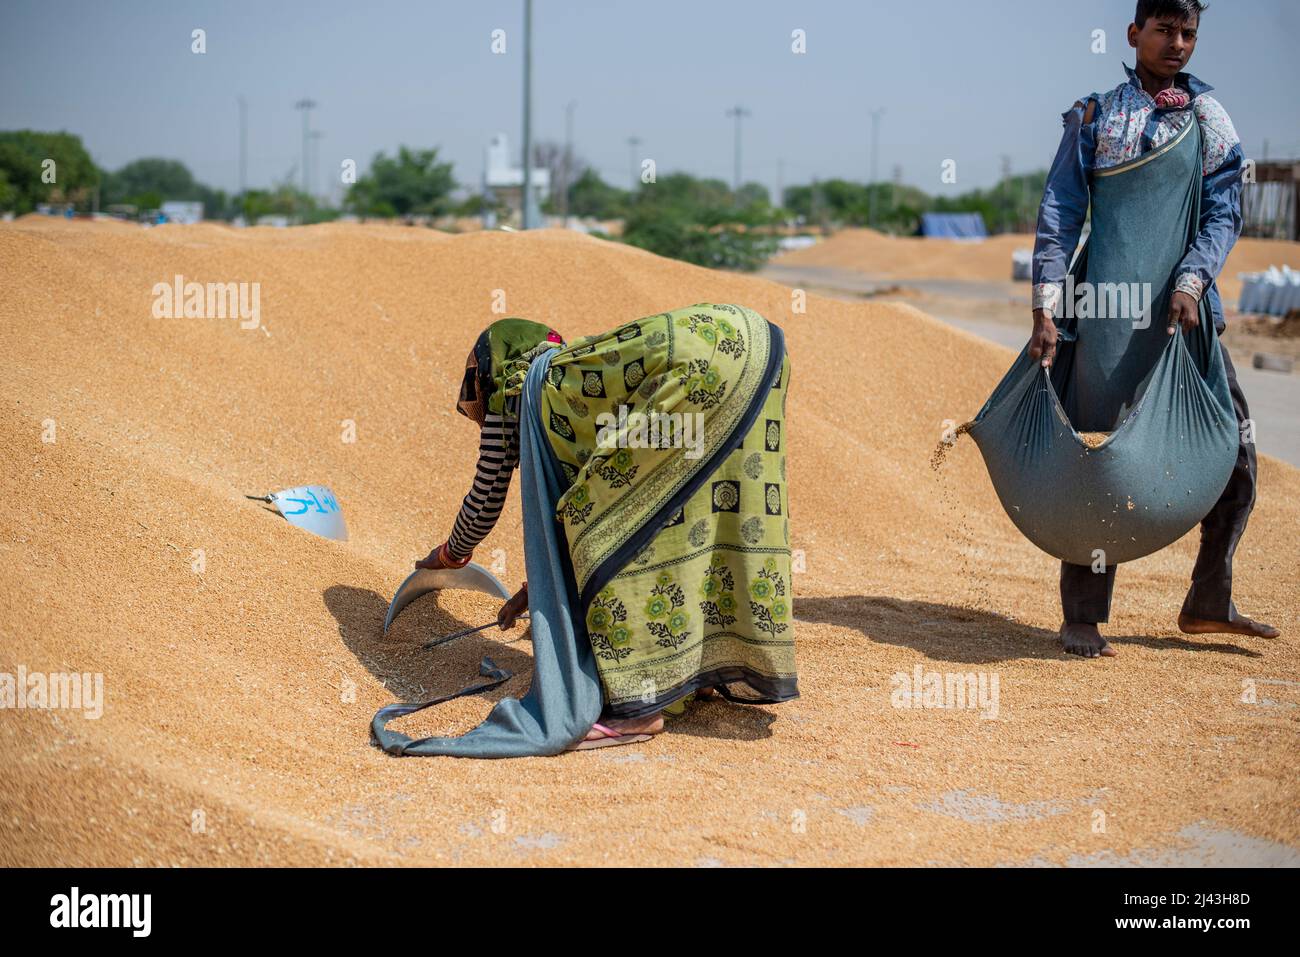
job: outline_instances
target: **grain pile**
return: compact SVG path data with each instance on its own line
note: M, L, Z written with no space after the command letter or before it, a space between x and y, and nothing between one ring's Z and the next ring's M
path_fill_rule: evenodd
M1080 438L1088 448L1093 449L1097 448L1103 444L1109 437L1111 433L1107 432L1085 432L1080 434Z
M907 236L895 236L867 228L845 228L825 241L806 248L789 251L772 260L773 264L799 266L830 267L859 270L878 278L903 279L934 278L970 280L1009 281L1011 277L1011 259L1013 250L1033 247L1034 236L1022 234L1008 234L993 236L979 242Z
M1017 249L1033 249L1033 234L1008 234L993 236L981 242L894 236L863 228L843 229L826 241L814 246L785 253L773 260L773 264L854 269L881 279L953 279L1001 282L1011 280L1011 253ZM1239 273L1262 271L1273 265L1300 268L1300 243L1242 237L1236 243L1218 280L1219 291L1226 301L1234 303L1240 293Z
M1022 539L1000 509L974 448L963 442L941 473L926 468L943 428L976 412L1012 356L906 307L809 299L807 314L789 316L790 290L770 282L695 268L626 247L556 231L447 235L397 227L331 225L286 231L26 221L0 226L0 350L4 355L0 445L0 671L97 672L104 676L104 716L38 709L0 711L0 864L453 863L597 864L1058 863L1182 844L1188 827L1226 828L1288 854L1300 843L1295 756L1300 674L1295 570L1300 563L1300 471L1263 456L1259 505L1236 559L1237 604L1290 634L1279 642L1178 635L1174 627L1196 538L1121 570L1110 637L1122 656L1105 662L1067 659L1057 651L1057 565ZM548 322L570 338L693 301L744 302L785 326L794 369L789 408L792 538L807 568L794 581L802 699L774 708L695 703L650 744L526 761L391 758L368 745L367 720L381 704L454 690L473 678L485 653L518 676L485 699L462 699L406 720L408 734L454 733L474 725L497 697L526 689L530 649L522 632L486 632L425 652L422 641L495 616L495 601L459 592L420 600L383 636L385 603L412 563L445 536L472 474L476 434L451 406L467 344L491 318L495 290L504 290L508 312ZM259 281L263 330L241 330L234 320L153 318L151 288L179 273L189 281ZM307 536L244 495L306 482L330 483L344 508L353 538L341 544ZM1001 690L996 721L973 710L896 707L896 676L915 672L996 676ZM524 577L517 490L479 557L504 559L508 586Z

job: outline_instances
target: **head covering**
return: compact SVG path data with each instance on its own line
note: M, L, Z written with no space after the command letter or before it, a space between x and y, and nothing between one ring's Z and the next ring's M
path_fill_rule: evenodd
M506 318L494 322L480 334L469 357L457 407L462 414L473 417L470 413L480 408L486 412L513 417L513 411L507 407L506 396L517 396L530 362L549 349L566 344L560 334L544 324L517 318Z
M480 425L484 422L486 414L486 395L480 387L476 351L472 347L467 357L462 381L456 405L458 412Z

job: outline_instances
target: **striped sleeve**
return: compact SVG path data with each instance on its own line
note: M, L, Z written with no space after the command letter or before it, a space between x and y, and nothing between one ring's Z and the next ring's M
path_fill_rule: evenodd
M466 559L495 525L503 508L513 471L519 462L519 432L517 423L505 420L502 416L488 413L481 430L479 455L472 487L464 499L448 543L448 552L457 560Z

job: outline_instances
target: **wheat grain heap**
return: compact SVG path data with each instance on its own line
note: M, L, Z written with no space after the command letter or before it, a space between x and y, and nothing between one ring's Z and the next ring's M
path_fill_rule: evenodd
M29 707L0 710L0 864L788 864L1061 863L1184 846L1191 828L1225 829L1294 857L1300 842L1297 775L1300 471L1261 456L1259 502L1236 561L1237 600L1290 636L1271 643L1219 636L1186 639L1173 628L1194 555L1196 534L1126 570L1110 637L1122 657L1106 662L1067 660L1056 645L1057 563L1025 542L999 508L974 446L961 442L942 471L928 465L946 425L971 417L1012 356L907 307L809 298L807 313L791 314L790 289L761 279L700 269L624 246L559 231L446 235L426 230L341 224L286 230L131 226L28 218L0 226L0 351L4 352L0 538L0 671L102 673L103 716ZM425 652L424 641L495 617L496 601L459 591L421 598L383 635L386 602L415 560L444 538L472 474L477 433L451 410L467 348L494 315L494 290L504 291L507 313L547 322L570 339L695 301L746 303L785 328L793 369L789 403L791 535L807 569L794 577L801 699L772 709L697 703L648 744L546 758L497 761L391 758L368 744L368 718L382 704L442 694L470 683L485 653L517 675L494 695L524 693L530 666L524 630L483 632ZM259 282L261 328L242 329L237 319L155 317L153 287L180 275L188 282ZM246 495L311 482L330 484L344 509L352 539L335 543L298 530ZM997 711L898 707L898 680L937 673L997 677ZM394 724L410 735L460 733L479 722L492 701L466 697ZM517 486L480 559L500 548L512 589L524 576Z
M869 228L844 228L830 238L816 245L784 253L772 261L789 266L832 267L856 270L881 279L935 279L1004 282L1010 280L1012 253L1018 249L1033 250L1035 237L1031 234L1001 234L982 241L974 241L888 235ZM1300 267L1300 242L1242 237L1235 243L1217 283L1226 305L1234 303L1241 291L1240 273L1266 270L1270 266ZM1024 282L1025 300L1029 299L1028 284Z

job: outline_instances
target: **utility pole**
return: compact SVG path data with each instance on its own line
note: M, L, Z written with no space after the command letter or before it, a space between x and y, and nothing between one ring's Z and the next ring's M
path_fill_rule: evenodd
M572 150L573 130L573 112L576 106L576 101L571 101L566 105L565 140L565 146L563 160L563 177L561 198L563 214L563 222L566 229L570 227L569 210L569 193L571 186Z
M239 174L238 178L239 192L242 198L247 189L246 171L247 149L247 101L241 94L238 98L239 116Z
M303 118L302 133L302 192L309 193L308 174L308 165L307 160L309 147L310 129L309 112L316 107L317 103L309 98L304 98L295 103L295 108L301 110Z
M319 141L324 137L325 133L318 130L312 130L309 135L312 145L309 182L312 189L319 185L319 149L320 151Z
M1026 212L1028 221L1032 224L1033 220L1036 216L1031 207L1032 199L1029 187L1029 179L1026 177L1021 180L1021 208ZM1020 222L1017 222L1016 230L1020 232L1021 226Z
M524 37L523 144L523 166L522 229L527 230L534 227L535 213L531 174L531 44L532 0L524 0Z
M636 155L636 147L642 143L641 138L634 136L630 136L627 140L629 148L630 172L630 190L634 195L637 191L638 175L637 176L638 166Z
M1002 195L1001 202L1003 213L1003 232L1010 231L1007 224L1010 219L1010 209L1012 202L1010 176L1011 178L1011 159L1009 155L1003 154L1001 158L1001 169L1002 181L1000 191Z
M898 196L899 188L902 184L903 170L901 164L895 164L893 168L890 205L890 212L892 217L898 207Z
M868 226L874 228L876 219L875 210L875 192L874 185L877 179L877 169L879 134L879 118L886 112L884 107L870 111L872 125L870 163L870 181L868 185Z
M740 104L727 110L725 115L735 118L734 145L734 179L733 192L736 196L737 204L739 200L738 196L741 185L741 119L752 114Z
M810 203L809 225L820 224L820 188L818 178L814 175L811 188Z

